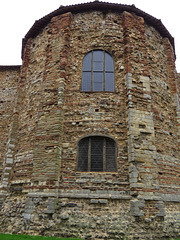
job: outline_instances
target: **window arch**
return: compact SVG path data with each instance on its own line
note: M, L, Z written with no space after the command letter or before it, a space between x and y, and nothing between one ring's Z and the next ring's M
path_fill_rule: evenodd
M110 54L104 51L100 50L94 50L88 53L87 53L83 60L83 64L82 83L82 91L102 91L113 92L114 90L114 63L113 59Z
M113 172L117 170L116 161L116 142L112 139L108 137L102 136L91 136L83 138L79 141L78 146L78 163L77 170L80 171L91 171L98 172L100 171Z

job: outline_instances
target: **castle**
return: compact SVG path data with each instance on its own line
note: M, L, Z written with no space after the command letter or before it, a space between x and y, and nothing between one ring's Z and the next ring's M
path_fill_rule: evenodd
M77 237L85 239L154 239L180 236L180 156L179 152L180 132L180 111L179 94L180 78L175 67L174 39L160 21L132 5L115 4L95 1L94 2L63 7L63 6L37 21L28 32L23 40L22 49L22 66L0 66L0 173L1 177L0 186L0 232L54 236Z

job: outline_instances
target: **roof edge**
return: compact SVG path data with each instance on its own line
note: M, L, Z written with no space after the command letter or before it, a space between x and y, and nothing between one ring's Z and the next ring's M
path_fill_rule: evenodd
M14 69L12 70L19 69L21 68L21 65L0 65L0 70L7 70Z
M23 55L24 49L29 38L33 38L37 36L41 30L42 29L48 24L53 17L69 12L76 13L91 11L93 10L107 12L111 10L115 12L117 12L121 13L124 11L132 12L139 16L143 17L145 21L146 22L154 27L163 37L167 37L172 45L174 50L174 54L175 54L175 50L174 39L166 28L161 21L161 20L157 19L149 14L135 7L135 5L129 5L113 3L95 1L93 2L89 2L81 4L78 4L66 6L62 6L56 10L36 21L30 29L25 36L22 41L22 57Z

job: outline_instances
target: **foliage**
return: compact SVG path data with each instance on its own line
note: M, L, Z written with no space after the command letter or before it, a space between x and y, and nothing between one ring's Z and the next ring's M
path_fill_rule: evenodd
M63 238L51 237L37 236L21 235L17 235L5 234L1 234L0 232L0 239L3 240L79 240L81 239L69 238Z

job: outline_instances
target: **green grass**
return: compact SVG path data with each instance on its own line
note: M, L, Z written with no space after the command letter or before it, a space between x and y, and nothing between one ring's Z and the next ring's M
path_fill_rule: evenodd
M79 240L81 239L69 238L64 238L50 237L36 236L22 235L18 235L4 234L0 233L0 240Z
M22 235L18 235L4 234L0 233L0 240L80 240L82 239L74 238L64 238L52 237L36 236ZM171 239L168 240L180 240L180 238L176 239L169 238Z

